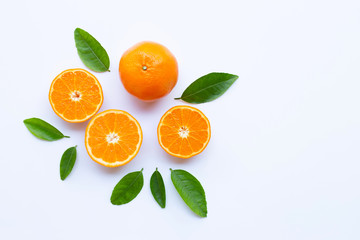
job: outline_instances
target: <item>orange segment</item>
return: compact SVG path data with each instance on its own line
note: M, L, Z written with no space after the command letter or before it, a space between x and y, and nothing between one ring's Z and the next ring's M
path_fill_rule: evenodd
M128 113L121 110L108 110L98 114L91 119L86 129L85 136L85 146L90 157L96 162L107 167L117 167L126 164L132 160L137 154L139 152L143 137L141 127L137 120Z
M87 71L82 69L71 69L61 72L52 82L49 94L49 101L55 113L64 120L70 122L83 122L89 119L98 112L103 102L103 94L101 86L96 77Z
M175 106L165 113L160 120L157 131L160 146L170 155L182 158L189 158L202 152L206 147L210 139L211 133L210 123L205 115L199 110L193 107L187 106Z

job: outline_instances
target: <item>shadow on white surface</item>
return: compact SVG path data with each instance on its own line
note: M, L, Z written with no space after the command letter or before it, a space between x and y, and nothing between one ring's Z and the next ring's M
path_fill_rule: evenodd
M64 125L65 125L67 130L76 131L76 132L80 132L84 133L87 126L90 120L87 120L87 121L79 123L71 123L65 122Z
M197 157L198 156L194 156L190 158L185 159L173 156L167 153L162 149L161 149L162 150L161 156L162 154L161 159L164 159L164 161L167 161L178 164L185 164L191 161L195 161Z

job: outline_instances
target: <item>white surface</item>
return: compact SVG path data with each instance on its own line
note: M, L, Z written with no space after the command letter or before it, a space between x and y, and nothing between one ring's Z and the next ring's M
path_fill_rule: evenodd
M359 170L360 118L359 108L360 96L360 2L314 0L292 1L179 1L175 3L168 1L34 1L2 1L0 12L1 50L0 60L2 93L0 97L1 113L0 202L0 239L252 239L266 240L323 239L360 240L359 222L360 218ZM68 124L55 115L48 102L48 91L52 78L65 69L78 67L85 68L77 55L72 34L76 27L81 27L95 36L108 51L111 61L111 73L96 74L102 85L105 97L101 111L111 108L126 110L139 120L144 132L144 141L139 155L128 165L115 169L108 169L97 164L88 157L84 147L84 130L87 124ZM213 102L196 106L208 116L212 125L212 138L206 150L200 155L184 163L167 155L157 143L156 127L161 116L170 107L183 103L173 100L195 79L212 71L222 71L237 74L241 77L224 96ZM153 40L166 45L179 60L179 82L169 96L153 104L142 103L131 96L124 90L118 75L118 63L123 51L141 40ZM169 167L188 170L201 181L206 191L209 216L203 220L191 212L179 197L170 180ZM144 168L145 183L142 191L136 199L127 205L113 206L109 201L113 187L126 173ZM38 140L27 131L21 121L30 117L39 117L51 123L72 138L50 143ZM162 210L153 199L149 187L149 178L157 166L163 175L167 193L167 208ZM73 171L63 183L59 176L59 162L64 149L78 144L78 157Z

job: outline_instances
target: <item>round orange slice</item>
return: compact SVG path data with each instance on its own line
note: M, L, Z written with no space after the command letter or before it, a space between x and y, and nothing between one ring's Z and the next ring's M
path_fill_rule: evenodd
M158 138L160 146L169 154L180 158L189 158L202 152L206 147L209 142L211 134L211 130L209 121L205 115L199 110L193 107L187 106L175 106L167 111L160 120L157 130Z
M82 69L69 69L60 73L52 82L49 93L49 101L55 113L64 120L68 122L83 122L89 119L97 113L103 102L103 92L100 84L96 77L87 71Z
M94 116L90 121L85 132L85 146L90 157L96 162L107 167L117 167L126 164L132 160L137 154L139 152L143 137L140 125L135 118L125 111L112 109L100 113Z

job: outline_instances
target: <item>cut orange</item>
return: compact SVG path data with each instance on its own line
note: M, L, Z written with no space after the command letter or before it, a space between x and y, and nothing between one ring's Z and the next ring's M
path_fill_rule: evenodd
M127 112L120 110L115 110L111 109L100 113L94 116L90 121L85 132L85 146L90 157L96 162L107 167L117 167L126 164L132 160L137 154L139 152L143 137L140 125L136 119Z
M199 110L193 107L187 106L175 106L165 113L160 120L157 131L160 146L170 155L182 158L189 158L202 152L206 147L209 142L211 134L211 130L209 121L205 115Z
M49 95L49 101L55 113L64 120L68 122L83 122L89 119L98 112L103 102L103 92L100 84L96 77L87 71L82 69L70 69L64 71L57 76L56 76L51 85Z

